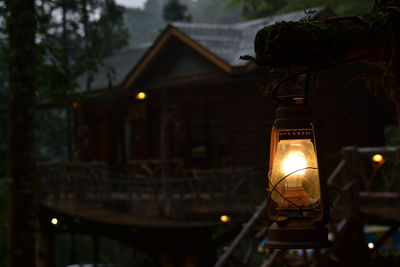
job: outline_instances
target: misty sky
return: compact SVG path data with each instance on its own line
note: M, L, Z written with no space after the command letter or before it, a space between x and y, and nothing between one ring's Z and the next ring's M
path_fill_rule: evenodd
M117 3L124 6L129 7L134 7L139 8L137 7L141 8L143 7L145 2L147 1L145 0L116 0Z

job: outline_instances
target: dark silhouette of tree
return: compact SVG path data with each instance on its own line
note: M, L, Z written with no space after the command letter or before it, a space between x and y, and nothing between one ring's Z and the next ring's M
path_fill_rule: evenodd
M10 179L9 189L8 248L8 267L35 266L35 240L37 221L36 179L34 149L34 129L33 125L35 110L36 53L35 38L36 25L34 0L13 0L7 2L10 13L9 22L9 83L10 87L8 151L8 175Z
M115 4L114 0L10 0L5 2L8 6L0 5L0 30L1 34L0 45L0 56L2 60L0 67L0 94L10 99L0 112L8 111L7 175L10 182L8 189L8 249L7 254L8 266L30 266L41 265L54 266L50 261L51 256L46 250L48 239L41 237L46 231L39 217L40 209L38 198L39 187L35 169L36 152L35 145L35 108L39 102L50 101L65 101L65 96L72 92L75 86L74 79L85 71L94 72L101 65L104 58L126 43L128 35L123 26L123 8ZM7 30L3 30L3 25L8 25ZM8 79L8 83L2 80Z
M242 6L242 14L245 18L250 19L264 17L272 15L287 4L288 0L230 0L228 5L232 8L241 4Z
M40 68L39 87L41 91L41 96L61 97L73 90L75 86L74 79L86 71L87 75L87 88L90 89L90 85L94 74L102 63L105 57L109 56L115 51L119 49L127 43L129 35L123 24L123 17L124 11L123 7L117 5L114 0L36 0L38 19L38 32L39 46Z
M163 11L163 17L166 22L170 22L183 21L190 22L192 17L188 14L187 7L179 2L179 0L171 0L164 6Z
M372 4L374 0L348 0L344 1L340 0L304 0L300 1L296 0L229 0L228 7L235 7L242 6L242 14L247 19L251 19L269 16L272 15L286 13L319 6L328 6L338 15L349 15L360 14L367 11Z

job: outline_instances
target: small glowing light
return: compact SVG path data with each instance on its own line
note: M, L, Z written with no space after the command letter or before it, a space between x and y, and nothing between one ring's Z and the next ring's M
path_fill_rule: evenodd
M139 100L143 100L147 98L147 94L144 92L138 92L135 96L136 99Z
M230 217L226 215L222 215L220 218L220 221L226 223L230 221L232 219Z
M304 153L303 153L299 151L294 151L289 153L289 154L284 160L282 164L282 167L285 175L295 172L295 174L304 174L306 170L304 170L307 166L307 165Z
M79 104L76 102L74 102L73 101L72 106L74 109L78 108Z
M334 241L335 238L333 233L328 233L328 240L330 241Z
M369 249L373 249L374 247L374 243L370 242L369 241L368 246Z
M57 225L58 223L58 219L57 218L53 218L52 217L51 222L53 225Z
M373 154L372 161L378 163L379 163L383 161L383 156L380 154L375 154L374 156Z

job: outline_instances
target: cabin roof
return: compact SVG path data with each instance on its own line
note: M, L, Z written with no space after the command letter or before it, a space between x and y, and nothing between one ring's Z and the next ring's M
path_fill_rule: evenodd
M170 24L160 35L154 43L147 43L140 46L132 47L128 47L116 52L104 61L104 63L93 76L90 88L96 90L117 87L127 83L130 84L136 79L129 76L139 76L145 65L151 60L155 50L159 50L165 40L169 38L168 34L176 37L180 39L186 39L186 44L200 51L203 56L207 57L218 66L228 73L233 68L245 67L249 62L238 59L242 55L254 55L253 41L257 32L264 27L282 21L298 21L306 16L305 11L299 11L273 16L232 24L222 24L188 23L178 22ZM87 73L86 73L77 78L78 88L78 92L86 92L86 87ZM319 13L327 11L323 7L312 8Z
M151 45L151 43L147 43L140 46L130 47L126 47L116 52L111 56L105 59L102 66L100 66L97 72L93 74L93 79L90 85L91 89L102 89L111 88L119 85L125 78L140 59L145 53ZM86 83L87 77L89 73L85 73L78 77L77 81L78 87L77 92L86 92Z

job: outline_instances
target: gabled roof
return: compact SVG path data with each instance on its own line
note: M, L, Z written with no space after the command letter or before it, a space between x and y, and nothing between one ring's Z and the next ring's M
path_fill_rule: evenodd
M217 55L223 59L232 67L244 66L249 62L241 60L238 58L243 55L254 55L254 48L253 44L256 33L264 27L283 21L298 21L305 17L306 15L304 11L298 11L280 15L267 17L229 25L221 24L180 23L180 22L171 24L180 30L214 54ZM313 9L320 12L326 8L320 7Z
M94 76L91 88L96 89L105 89L110 87L107 72L111 66L115 71L115 76L112 82L112 87L120 86L127 88L131 86L146 68L151 61L157 54L163 46L171 37L175 37L189 46L227 73L232 73L235 69L245 70L251 63L238 59L242 55L254 55L254 50L253 43L256 33L263 27L282 21L298 21L306 16L305 11L298 11L280 15L267 17L259 19L227 25L227 24L184 23L180 22L174 23L168 26L152 45L148 44L140 47L130 47L117 52L105 61L103 66ZM86 75L83 75L77 79L81 92L85 91ZM319 7L314 9L319 13L324 12L327 8Z
M116 52L111 56L105 59L102 66L100 66L97 72L93 74L93 79L91 83L91 89L97 90L100 89L106 89L110 87L114 87L120 85L132 69L135 66L151 45L151 43L147 43L140 46L132 47L126 47ZM84 74L78 77L77 81L78 87L77 92L86 92L86 84L88 73L84 73ZM111 74L111 80L109 79Z

